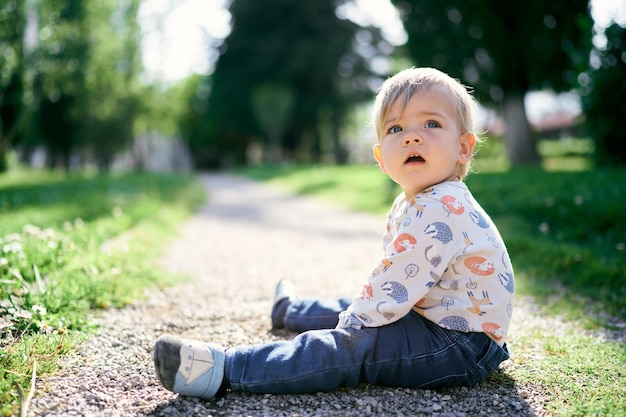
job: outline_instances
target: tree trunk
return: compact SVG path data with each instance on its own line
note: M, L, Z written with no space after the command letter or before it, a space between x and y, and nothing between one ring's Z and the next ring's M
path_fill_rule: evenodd
M348 152L344 147L341 142L341 123L342 121L338 111L334 111L331 117L331 133L333 145L333 151L335 164L340 165L346 165L348 158Z
M528 165L538 165L541 161L536 148L536 142L525 112L524 99L523 94L515 94L505 97L503 108L503 116L506 127L505 138L505 142L507 154L509 160L513 166Z

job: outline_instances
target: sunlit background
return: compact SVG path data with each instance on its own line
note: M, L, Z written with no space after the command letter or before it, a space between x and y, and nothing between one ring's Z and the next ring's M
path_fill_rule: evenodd
M583 122L600 106L593 102L602 92L594 87L605 82L608 90L620 91L603 71L617 70L626 60L620 35L626 25L626 0L577 0L573 3L522 5L514 12L498 3L478 3L396 0L329 0L321 3L269 2L263 6L242 0L103 0L94 4L83 0L60 6L52 0L6 0L6 7L0 10L0 155L0 171L5 170L7 151L26 165L73 168L96 163L99 169L127 169L163 167L164 155L181 155L189 148L185 163L171 162L168 166L205 169L260 162L370 163L372 135L368 112L375 91L387 76L407 66L432 66L447 72L472 88L480 107L478 129L503 144L511 166L540 163L533 135L561 138L567 135L592 136L601 132L583 132Z
M209 40L222 40L230 33L230 15L227 10L228 0L143 0L139 13L139 19L143 32L142 53L146 80L172 82L182 79L192 73L207 74L211 72L218 55L210 46ZM407 38L396 9L388 0L357 0L354 4L350 3L339 10L342 16L362 25L371 25L381 28L383 35L393 45L400 45L406 42ZM580 105L576 96L571 94L556 95L549 92L532 92L527 95L528 118L534 122L539 121L545 112L558 108L570 114L580 113ZM613 21L623 25L626 24L626 0L591 0L591 12L598 29L603 28ZM594 40L595 45L602 46L605 41L602 36L598 36Z
M139 20L142 28L143 38L142 44L144 65L147 78L174 81L185 77L194 72L205 74L209 73L217 55L211 51L206 39L223 39L230 33L230 15L227 10L227 0L143 0L139 13ZM381 28L386 39L393 45L400 45L406 41L406 35L396 10L388 0L357 0L355 6L350 4L342 9L344 16L362 25L371 24ZM626 25L626 0L591 0L592 15L597 26L604 27L611 21ZM601 45L603 40L598 38L595 42Z

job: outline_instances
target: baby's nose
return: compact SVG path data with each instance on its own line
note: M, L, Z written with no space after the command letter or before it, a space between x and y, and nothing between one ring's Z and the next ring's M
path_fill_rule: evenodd
M403 143L406 147L407 146L414 142L419 144L420 142L421 144L421 139L418 135L412 134L408 134L404 139Z

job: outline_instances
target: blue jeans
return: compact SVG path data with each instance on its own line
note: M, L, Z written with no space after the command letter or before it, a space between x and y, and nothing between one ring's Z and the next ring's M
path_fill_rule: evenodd
M385 386L404 387L435 388L454 386L471 386L481 381L490 373L498 369L499 364L510 356L505 346L501 347L483 333L465 333L443 329L413 311L398 321L382 327L356 329L335 329L339 314L351 300L342 299L327 302L319 300L296 300L287 310L285 324L288 329L300 331L315 328L300 334L292 340L226 349L225 376L233 391L244 391L254 393L290 394L332 391L340 387L353 387L362 382Z

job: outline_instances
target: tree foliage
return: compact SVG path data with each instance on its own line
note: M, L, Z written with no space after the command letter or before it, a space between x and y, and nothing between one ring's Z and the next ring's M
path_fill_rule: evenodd
M480 102L501 107L507 127L507 149L509 158L513 164L536 163L538 158L533 139L524 111L523 98L528 91L547 88L562 91L576 87L577 75L586 70L591 43L592 20L588 8L588 0L574 0L566 2L535 0L520 2L506 2L495 0L391 0L401 11L408 38L407 52L418 66L435 66L473 87Z
M25 107L23 101L24 79L24 50L25 12L25 0L11 0L6 2L0 10L0 173L6 169L6 163L5 159L6 153L17 140L25 112Z
M622 123L626 118L626 76L626 29L617 24L613 24L605 30L607 42L605 47L596 49L594 53L595 68L591 68L588 75L587 83L583 88L583 108L585 112L587 129L595 144L595 154L598 165L604 166L626 165L626 147L624 147L624 131Z
M80 131L86 142L80 144L92 151L101 170L107 170L116 154L134 140L134 122L140 110L140 97L142 93L138 78L141 71L139 28L136 19L139 1L128 2L106 1L90 2L89 25L92 29L91 36L95 36L99 41L91 46L85 80L86 93L82 106L87 110ZM103 24L99 22L102 16L110 16L110 20Z
M35 93L40 100L38 112L36 113L38 132L50 155L48 163L52 166L59 164L69 170L71 152L77 145L79 124L84 118L85 109L81 106L85 92L84 88L89 48L88 28L86 19L87 11L87 0L79 0L68 2L60 0L44 0L39 3L39 47L36 52L35 62L36 70Z
M245 163L248 144L258 140L267 148L269 138L280 147L285 156L299 160L319 160L325 137L321 133L321 126L327 124L334 140L335 158L341 158L340 145L337 140L339 127L347 112L354 102L369 96L368 78L372 76L366 57L355 49L357 33L367 33L367 41L362 41L361 48L373 50L381 36L371 28L362 28L351 21L338 18L336 14L337 1L329 0L273 0L270 8L266 3L253 0L233 0L229 7L233 23L231 32L225 41L213 76L207 111L209 136L205 140L206 145L218 148L224 160L229 160L233 163ZM266 123L264 106L275 106L275 100L285 100L282 112L285 118L278 133ZM202 165L207 161L197 161Z
M207 140L211 134L211 126L207 121L207 103L211 88L211 76L207 77L193 75L178 83L167 92L169 100L183 104L175 117L178 122L178 128L182 137L186 139L188 146L192 153L195 164L200 167L220 167L221 153L218 145L220 140Z
M40 0L35 2L23 0L7 0L0 9L0 161L7 150L19 143L24 150L43 144L49 156L48 165L69 168L71 155L93 156L101 169L107 169L111 162L113 154L129 143L134 135L134 121L139 109L141 89L138 79L141 69L139 50L140 44L139 29L136 18L140 0L119 1L115 0L87 1Z
M39 31L40 44L36 61L37 65L36 86L41 102L37 113L40 138L52 156L51 165L60 164L69 169L71 153L80 149L83 154L92 151L101 169L108 169L114 154L133 139L133 123L138 104L138 76L141 68L139 58L139 33L136 17L139 1L118 2L111 0L92 2L81 0L69 2L57 0L42 0L39 5L41 27Z

